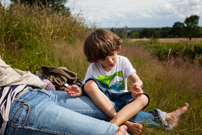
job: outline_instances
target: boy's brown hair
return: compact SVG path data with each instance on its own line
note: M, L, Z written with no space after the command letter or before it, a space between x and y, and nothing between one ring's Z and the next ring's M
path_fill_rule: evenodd
M110 31L106 29L97 29L88 36L85 42L84 47L84 53L87 58L88 62L97 62L99 60L103 59L109 55L110 55L114 52L112 51L119 51L121 48L121 40L117 35Z

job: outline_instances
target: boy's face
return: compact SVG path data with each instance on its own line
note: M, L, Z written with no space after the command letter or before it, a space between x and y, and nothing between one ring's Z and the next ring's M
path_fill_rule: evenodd
M109 71L116 65L117 59L117 51L114 51L114 52L103 59L97 61L100 62L104 70L108 72Z

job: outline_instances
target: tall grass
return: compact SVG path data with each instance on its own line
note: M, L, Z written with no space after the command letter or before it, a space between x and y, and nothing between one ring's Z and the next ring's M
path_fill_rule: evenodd
M60 12L56 12L50 8L46 7L41 8L36 6L35 7L31 7L20 4L14 4L8 9L0 8L0 47L2 56L8 63L13 65L17 68L24 70L29 70L33 71L38 70L39 66L45 64L50 64L55 66L59 66L58 63L53 56L54 51L52 47L54 42L56 44L55 40L63 41L64 46L68 46L70 44L76 44L77 40L84 39L86 35L88 28L86 24L85 26L85 21L79 14L74 16Z
M38 7L30 8L20 5L15 5L8 10L6 10L1 8L0 13L0 54L4 60L14 68L33 71L40 70L41 65L58 66L64 66L77 74L79 78L83 79L89 64L83 54L83 46L85 38L90 31L88 31L84 20L78 16L73 16L60 13L54 13L51 9L47 8L42 9ZM137 73L144 83L143 90L151 96L151 102L149 106L146 110L150 110L155 108L159 108L164 111L170 112L183 106L184 102L188 102L190 106L188 113L180 120L178 125L173 131L163 131L157 128L151 128L143 126L142 134L163 134L167 135L176 134L198 134L202 134L202 104L201 100L202 94L202 71L200 65L194 64L190 64L179 58L175 57L179 64L175 67L175 59L162 62L155 56L139 44L131 43L126 40L123 44L120 54L128 57L131 62L137 71Z
M185 102L189 102L190 106L188 113L181 119L178 125L174 130L170 131L165 131L163 132L160 130L152 128L143 128L143 134L196 134L198 135L202 133L202 109L201 111L202 105L201 99L202 95L202 82L201 84L202 76L202 72L200 64L190 64L189 62L185 62L181 59L180 65L176 66L168 60L164 62L159 61L158 57L157 57L152 54L148 52L148 50L139 45L135 43L127 43L127 45L122 46L121 54L126 56L130 59L137 71L137 73L144 82L143 90L151 96L151 102L147 110L150 110L154 108L159 108L165 111L170 112L183 106ZM181 58L178 58L179 62Z

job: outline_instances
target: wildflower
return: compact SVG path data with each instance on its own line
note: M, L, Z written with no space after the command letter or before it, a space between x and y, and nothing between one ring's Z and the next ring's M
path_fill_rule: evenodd
M2 49L2 51L5 51L5 49Z

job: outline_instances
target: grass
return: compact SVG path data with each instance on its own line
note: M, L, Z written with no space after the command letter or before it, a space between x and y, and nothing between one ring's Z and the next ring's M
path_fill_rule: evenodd
M36 7L30 7L19 4L13 4L9 9L5 9L2 7L0 7L0 42L1 54L8 63L13 65L17 68L24 70L28 70L32 71L39 70L39 67L44 64L49 65L60 66L60 63L52 56L54 49L50 46L59 46L60 41L67 46L70 44L75 44L79 40L83 40L87 34L89 28L85 25L85 21L79 14L74 16L67 14L62 13L64 12L56 12L50 8L46 7L43 8L35 6ZM58 40L58 43L54 42Z
M149 39L151 40L141 42L140 40L135 43L137 43L145 48L153 54L157 56L160 59L158 60L164 61L166 60L180 58L185 61L189 61L192 65L193 63L195 64L197 63L202 65L202 55L201 57L202 51L202 41L199 40L198 42L195 41L191 42L178 42L172 43L168 41L169 42L163 42L163 40L162 38L160 43L158 40ZM164 40L167 41L167 39ZM170 40L172 40L171 38ZM180 41L180 39L178 40Z
M32 72L39 70L42 65L56 66L64 66L77 74L79 78L84 79L86 71L89 65L83 53L83 47L84 41L89 32L90 32L84 22L79 16L70 16L59 13L53 13L52 9L47 8L38 10L38 7L30 9L21 5L14 5L10 10L0 9L0 54L6 63L10 64L13 68L17 68L23 70L28 70ZM122 45L122 48L120 54L128 57L134 67L137 71L137 73L144 83L143 90L150 95L151 102L146 111L156 108L159 108L164 111L170 112L183 106L185 102L189 102L190 106L189 110L185 116L180 120L178 125L173 131L163 131L158 128L152 128L143 126L142 134L152 134L158 135L162 134L166 135L183 134L197 135L202 134L202 104L201 100L202 94L202 73L201 66L195 62L190 63L189 61L183 60L180 56L172 59L164 59L164 61L159 61L158 57L143 47L143 43L137 42L130 42L129 40L125 40ZM153 44L157 49L159 46L158 42L153 42ZM182 47L185 43L180 43ZM160 48L164 46L165 44L160 46ZM167 57L168 52L165 53ZM169 46L167 50L169 52Z
M180 120L179 124L174 130L170 131L166 131L162 132L162 131L149 128L144 128L142 133L149 134L201 134L202 132L201 128L202 116L202 104L201 100L202 94L202 86L201 82L202 78L201 74L202 74L201 66L198 64L191 64L182 60L180 64L176 66L168 60L163 62L159 60L156 56L148 52L149 51L136 43L131 43L129 46L128 43L122 49L121 54L126 55L133 63L133 65L136 69L138 74L144 83L143 90L151 96L151 102L147 110L150 110L154 108L159 108L165 111L170 112L174 110L179 108L184 105L184 102L189 102L190 106L188 113ZM173 60L175 64L175 59L173 59ZM177 61L181 61L178 58Z

